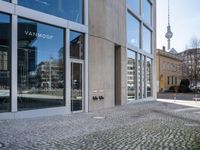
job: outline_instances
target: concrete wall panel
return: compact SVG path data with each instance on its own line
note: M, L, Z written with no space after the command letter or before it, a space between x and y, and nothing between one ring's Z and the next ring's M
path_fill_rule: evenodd
M117 94L119 100L124 101L120 103L124 105L126 98L126 86L125 82L126 82L125 72L126 54L125 56L126 49L124 48L126 45L126 0L89 0L89 55L88 59L89 65L89 110L91 111L109 107L115 107L115 76L115 45L122 47L119 55L121 63L119 62L120 66L118 74L120 78L119 81L119 86L117 92L120 94ZM95 95L104 95L105 99L103 100L97 100L95 101L91 99Z
M113 43L103 39L92 36L89 36L89 65L89 111L91 111L114 106L115 98L115 82L114 84L115 78L115 67L114 69L115 63L114 65L115 60L114 45ZM106 98L103 100L93 100L92 97L94 96L103 96Z
M89 34L92 35L99 37L104 38L120 45L126 46L126 0L89 0Z

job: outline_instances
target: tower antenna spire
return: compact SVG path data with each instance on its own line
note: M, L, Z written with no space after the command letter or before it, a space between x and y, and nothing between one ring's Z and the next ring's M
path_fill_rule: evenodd
M168 51L171 47L171 39L173 36L173 34L171 30L170 21L170 0L168 0L168 20L167 33L165 35L166 39L167 37L168 47Z
M168 25L170 25L170 0L168 0Z

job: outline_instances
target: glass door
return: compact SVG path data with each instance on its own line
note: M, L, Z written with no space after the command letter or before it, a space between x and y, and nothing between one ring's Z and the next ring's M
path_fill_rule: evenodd
M83 67L82 63L78 62L71 62L71 111L83 111L83 104L84 100L82 99L84 99L83 92L84 91L83 88Z

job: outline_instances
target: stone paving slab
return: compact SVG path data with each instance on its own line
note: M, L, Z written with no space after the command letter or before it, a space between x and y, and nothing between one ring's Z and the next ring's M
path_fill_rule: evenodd
M199 114L188 111L175 111L177 110L191 108L186 106L160 102L149 102L137 104L132 104L103 110L96 112L75 114L62 116L46 117L28 119L12 120L8 120L0 121L0 149L10 150L27 149L27 150L34 149L53 149L51 150L60 149L67 149L84 150L97 149L102 150L107 149L109 150L124 149L178 149L182 150L187 149L200 149L200 119Z

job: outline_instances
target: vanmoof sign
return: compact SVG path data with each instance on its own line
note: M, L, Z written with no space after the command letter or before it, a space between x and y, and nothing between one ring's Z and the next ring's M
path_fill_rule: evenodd
M49 40L53 39L53 35L49 35L47 34L34 32L26 30L24 32L26 36L37 37L38 38L49 39Z

